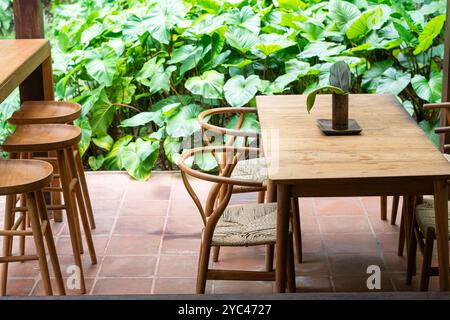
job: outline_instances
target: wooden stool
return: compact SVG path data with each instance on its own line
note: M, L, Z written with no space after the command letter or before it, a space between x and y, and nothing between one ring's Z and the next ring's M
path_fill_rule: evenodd
M55 209L66 210L68 223L75 263L79 267L81 282L81 292L86 293L82 264L80 254L83 250L79 218L81 219L92 264L96 264L97 261L89 223L88 216L79 180L79 175L73 150L81 138L81 130L76 126L61 124L41 124L37 125L20 125L13 134L8 137L0 148L10 153L13 158L18 154L26 152L55 152L57 164L60 171L60 180L62 189L53 187L45 188L44 191L57 192L63 192L64 204ZM26 208L14 208L13 211L26 211ZM53 159L47 158L43 158L43 160L51 161ZM56 206L48 206L53 210Z
M81 106L77 103L58 101L26 101L21 106L19 110L14 113L8 121L10 123L15 125L34 124L71 124L81 115ZM88 215L91 228L95 230L96 226L92 206L88 189L82 161L78 148L75 147L73 152L75 157L77 167L77 171ZM55 221L62 221L61 211L54 209ZM59 194L54 194L55 197L52 200L53 204L58 205L61 203ZM53 187L59 187L57 180L53 185ZM58 175L59 171L55 168L56 177ZM25 159L30 156L24 155ZM49 155L55 157L55 156L56 155Z
M3 237L3 250L0 259L1 273L0 271L1 283L0 295L6 295L6 290L8 267L8 262L13 262L35 260L39 261L41 277L46 295L53 295L49 274L43 238L45 237L50 258L54 271L59 293L65 296L65 291L59 263L57 255L51 228L47 213L42 190L49 185L52 179L53 170L51 165L43 161L31 160L0 160L0 195L6 195L6 206L3 229L0 233ZM17 230L23 216L16 221L15 216L11 209L16 194L26 194L28 214L31 226L31 231L27 231ZM36 248L36 255L12 256L12 236L33 236Z

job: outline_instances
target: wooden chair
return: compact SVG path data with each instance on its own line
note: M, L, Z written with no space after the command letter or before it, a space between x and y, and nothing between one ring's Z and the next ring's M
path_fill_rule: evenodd
M206 280L248 280L275 281L275 273L272 267L263 271L219 270L209 268L209 260L211 248L215 246L243 246L274 245L276 241L276 221L277 203L266 203L235 205L228 205L235 186L241 187L262 188L262 182L246 179L238 179L230 177L242 156L249 152L259 152L258 148L251 148L224 146L215 147L202 147L189 150L184 152L180 159L179 164L182 174L182 178L186 188L196 205L201 215L204 225L202 236L198 268L197 283L197 293L205 293ZM226 159L227 164L220 163L223 168L218 176L198 171L186 165L186 160L197 154L214 153L218 159ZM188 176L214 183L208 195L205 205L203 205L189 182ZM289 242L288 290L295 293L295 271L292 240L292 233ZM221 153L227 153L226 157L221 157Z
M14 113L8 120L9 123L16 125L45 124L71 124L81 115L81 106L77 103L61 101L25 101L21 106L19 110ZM73 151L76 163L78 176L81 186L84 200L88 214L90 225L92 229L96 228L95 220L92 206L88 189L82 161L78 148L74 147ZM55 192L52 195L52 201L55 206L61 204L61 195ZM55 163L55 180L52 185L57 188L59 185L58 179L59 171L58 167ZM54 210L55 221L61 221L61 210ZM32 155L26 153L20 156L23 158L32 158ZM49 157L55 159L56 154L50 154Z
M432 267L432 262L434 242L436 238L436 233L434 204L434 200L431 198L425 198L423 199L418 199L417 204L414 208L414 214L411 227L413 234L411 237L408 249L407 280L407 284L411 284L415 269L417 245L423 255L423 260L421 273L420 286L420 291L427 291L429 286L429 280L431 276L439 276L439 267ZM450 109L450 105L449 101L444 103L427 104L423 105L425 110L446 109ZM450 133L450 127L438 127L435 129L435 133L440 134ZM450 145L446 145L444 144L442 149L445 152L450 150ZM443 153L444 157L450 162L450 155ZM450 238L450 226L449 228L449 240ZM449 222L450 220L450 209L449 211Z
M80 228L80 217L92 264L96 264L97 260L91 233L88 216L80 184L79 174L73 150L81 138L81 130L76 126L61 124L40 124L38 125L23 125L17 126L16 131L5 140L4 144L0 146L2 150L10 153L10 157L16 158L20 153L51 152L56 153L56 159L60 174L59 178L62 188L49 187L44 189L44 191L51 192L62 192L64 200L64 205L51 205L47 207L50 209L55 209L66 210L67 216L68 224L75 264L79 267L81 280L81 285L80 292L86 293L83 269L80 255L83 251L82 238ZM12 211L19 212L27 211L27 208L19 207L13 208ZM47 157L43 160L49 160Z
M49 185L52 179L53 169L51 165L43 161L29 160L0 160L0 195L6 195L6 205L7 209L5 213L3 229L0 230L0 235L3 236L3 246L2 255L0 258L0 273L1 281L0 295L6 295L8 270L8 263L22 261L39 260L40 272L44 289L47 295L53 294L45 250L44 239L47 245L48 252L55 276L58 290L61 295L65 295L65 290L50 223L47 212L42 190ZM14 197L18 194L25 194L27 199L27 209L31 227L31 231L21 230L17 230L23 216L16 219L12 209ZM32 255L13 255L12 250L12 238L17 236L33 236L36 249L36 254Z
M256 108L215 108L203 112L199 114L198 119L202 129L202 136L206 145L218 144L228 146L232 145L246 147L250 145L260 147L260 132L256 131L242 130L246 114L256 114ZM266 160L264 157L253 159L246 159L237 163L231 175L232 179L249 179L257 181L262 184L262 188L256 188L237 186L233 189L233 194L252 192L258 192L258 203L264 203L265 193L268 189L267 202L276 202L275 188L268 184L268 170ZM302 247L300 217L298 199L292 199L292 217L293 227L294 245L296 252L297 262L302 264ZM213 117L224 119L228 114L233 114L240 115L233 129L211 124L209 120ZM220 247L215 247L213 256L214 262L218 261ZM267 253L269 257L273 257L273 246L268 246ZM224 163L218 168L223 171L226 161L221 161ZM212 132L213 136L209 136Z

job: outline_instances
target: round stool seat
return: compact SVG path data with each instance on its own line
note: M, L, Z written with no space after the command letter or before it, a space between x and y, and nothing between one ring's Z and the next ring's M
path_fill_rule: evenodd
M46 162L37 160L0 160L0 195L5 195L32 192L42 189L50 183L52 179L53 169L52 165Z
M4 152L29 152L50 151L59 150L71 147L79 142L81 137L81 131L77 126L62 124L36 124L32 125L23 125L17 126L15 132L8 137L0 147Z
M80 116L81 112L81 106L76 103L60 101L26 101L21 106L19 110L14 113L8 121L9 123L17 125L26 124L39 124L56 123L63 124L72 122Z

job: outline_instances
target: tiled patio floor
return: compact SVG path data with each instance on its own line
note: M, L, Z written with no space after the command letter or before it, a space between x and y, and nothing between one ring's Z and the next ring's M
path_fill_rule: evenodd
M200 216L182 183L179 173L157 173L147 182L132 181L125 173L88 173L88 181L96 217L97 229L93 232L99 263L91 266L88 256L83 257L89 295L117 294L194 293L197 264L197 255L202 224ZM379 215L379 198L301 199L301 215L303 239L304 263L296 265L298 291L368 291L366 284L367 277L366 270L369 265L379 265L382 271L382 291L416 291L418 286L416 276L412 286L405 286L406 259L396 255L399 227L390 225L390 221L381 221ZM41 295L37 262L10 263L10 277L8 283L8 295ZM221 252L220 261L214 267L258 269L264 268L264 247L247 248L224 248ZM273 282L208 281L207 293L269 293L273 291ZM66 223L55 223L53 227L63 272L73 263ZM255 201L257 194L247 194L234 197L233 202ZM201 182L193 182L202 197L206 195L209 185ZM431 280L430 290L438 290L437 278ZM27 243L29 250L34 250L30 239Z

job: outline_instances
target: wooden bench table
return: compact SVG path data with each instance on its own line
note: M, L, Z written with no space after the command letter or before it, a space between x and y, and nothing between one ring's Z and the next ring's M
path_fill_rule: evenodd
M317 126L317 118L331 118L331 95L319 95L310 115L306 109L306 96L296 95L257 96L256 101L262 132L262 141L268 164L270 182L277 185L278 214L277 219L276 270L277 292L285 292L286 282L287 245L289 224L290 197L326 197L416 195L434 195L435 201L437 243L440 271L440 290L449 291L449 263L447 181L450 177L450 165L421 129L402 107L395 97L388 95L366 94L350 95L349 117L357 120L363 131L359 136L324 136Z

